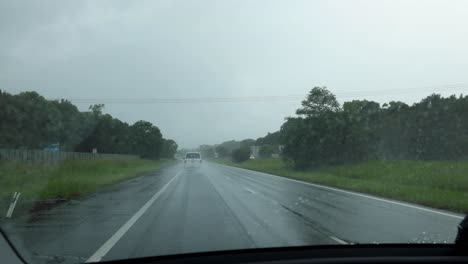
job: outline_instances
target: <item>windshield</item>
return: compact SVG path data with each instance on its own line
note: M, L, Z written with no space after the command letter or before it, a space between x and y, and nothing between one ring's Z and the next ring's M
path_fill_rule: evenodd
M254 248L395 243L454 243L458 225L468 211L468 24L468 1L386 1L362 0L341 1L275 0L39 1L2 0L0 6L0 227L21 255L30 263L77 263L201 252Z

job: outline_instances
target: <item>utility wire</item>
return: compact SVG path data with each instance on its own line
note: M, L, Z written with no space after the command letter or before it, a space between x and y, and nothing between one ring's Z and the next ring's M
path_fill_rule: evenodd
M165 98L73 98L67 100L80 104L93 104L97 103L112 104L175 104L198 103L229 103L268 102L293 101L301 100L306 98L306 94L301 95L297 94L291 95L281 95L259 96L226 97L209 97ZM451 93L463 91L468 92L468 84L450 84L452 85L431 86L412 88L375 90L367 91L356 91L352 92L348 91L333 91L339 99L359 97L373 97L395 95L400 95L424 92L438 93L445 92L451 92Z

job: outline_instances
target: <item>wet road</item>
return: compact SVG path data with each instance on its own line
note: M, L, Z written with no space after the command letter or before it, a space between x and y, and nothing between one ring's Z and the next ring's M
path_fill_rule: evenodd
M18 244L19 250L31 252L25 257L33 262L54 263L70 263L193 252L261 247L359 243L453 242L461 216L450 213L339 190L302 183L262 173L205 162L200 168L184 169L182 165L173 166L155 174L137 178L114 186L81 201L73 201L43 213L30 222L12 223L5 226L13 241Z

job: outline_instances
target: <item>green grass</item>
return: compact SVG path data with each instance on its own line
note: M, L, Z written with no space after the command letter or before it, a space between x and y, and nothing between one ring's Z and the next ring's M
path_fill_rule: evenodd
M162 166L172 161L166 160L157 161L143 160L69 160L53 166L34 164L11 163L5 162L0 163L0 199L5 199L11 196L16 190L22 193L22 199L33 200L39 200L61 198L68 199L66 198L81 196L90 193L95 192L98 188L116 183L132 177L158 170Z
M371 161L357 164L323 168L315 170L303 171L294 170L278 159L259 159L257 160L250 160L243 163L233 163L229 161L220 161L224 164L286 177L308 182L321 184L380 196L424 205L432 207L451 210L459 212L468 213L468 162L448 161Z

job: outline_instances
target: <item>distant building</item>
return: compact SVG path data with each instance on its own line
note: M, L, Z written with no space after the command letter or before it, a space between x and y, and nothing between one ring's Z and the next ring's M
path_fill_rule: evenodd
M259 158L259 154L260 146L252 146L250 147L251 155L252 156L255 158Z

